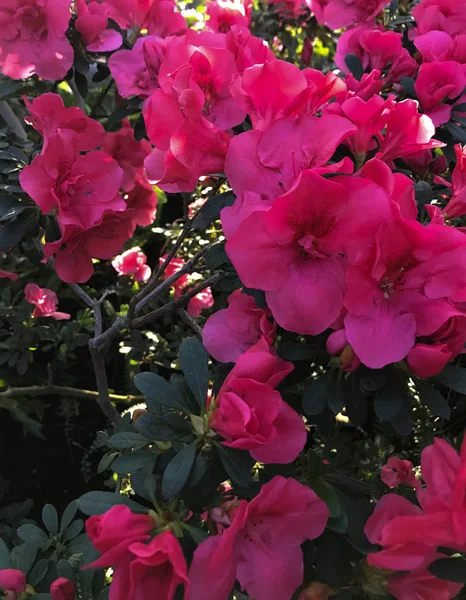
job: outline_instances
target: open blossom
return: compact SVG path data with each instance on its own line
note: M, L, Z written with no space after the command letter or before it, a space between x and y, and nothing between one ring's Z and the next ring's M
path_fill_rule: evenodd
M397 574L389 577L387 587L388 591L398 600L411 600L416 597L425 600L452 600L457 597L463 585L435 577L427 568L420 568L405 574ZM446 555L438 554L437 558L446 558Z
M226 250L246 287L265 290L267 302L277 323L288 330L310 335L317 335L332 325L342 311L345 292L346 251L357 252L358 245L365 246L375 231L380 220L390 217L391 203L385 191L368 180L342 176L326 179L310 171L303 171L289 192L275 199L269 211L254 211L241 225L227 243Z
M53 80L61 80L72 65L74 53L71 45L65 35L69 25L71 0L9 0L0 6L0 66L4 75L17 79L22 79L35 74L44 79Z
M206 322L203 328L203 344L211 355L217 360L223 362L234 362L263 336L269 345L273 342L276 332L276 326L269 318L271 314L270 309L258 307L253 297L236 289L228 298L228 308L215 312Z
M107 29L108 23L108 17L111 16L111 9L105 3L91 2L87 5L86 0L77 0L76 4L77 8L77 18L75 22L76 29L80 32L83 41L88 51L93 52L106 52L115 50L122 45L123 39L120 33L112 29Z
M116 161L102 151L93 151L83 155L79 155L79 135L70 130L64 130L50 138L48 145L43 154L35 158L31 165L24 168L20 174L20 182L22 187L38 205L44 214L49 214L53 209L58 209L58 221L64 225L74 225L87 229L101 222L106 210L121 211L125 209L124 201L118 192L123 178L123 172Z
M144 99L150 97L153 92L159 88L158 77L161 63L173 38L164 38L152 36L139 38L131 50L124 49L116 52L110 57L108 64L109 68L118 88L119 94L124 98L138 96Z
M310 0L311 8L318 22L326 25L332 29L338 29L356 24L371 22L381 11L388 3L387 0Z
M291 478L277 476L263 486L259 495L249 502L244 500L230 503L226 508L230 523L220 535L210 537L199 545L195 552L189 573L191 585L186 600L227 600L236 578L249 595L257 600L289 600L303 579L303 556L300 546L305 540L318 538L325 529L329 514L326 504L308 487ZM273 577L264 577L264 573L273 573Z
M58 303L58 299L55 293L51 290L45 288L41 288L36 284L30 283L25 286L25 296L27 301L35 306L32 316L36 318L43 317L50 317L59 320L67 320L71 317L69 314L56 311Z
M61 577L52 582L50 589L50 594L53 600L74 600L76 593L76 587L73 581L65 578Z
M238 358L234 367L225 380L215 400L215 407L209 421L211 427L224 438L223 444L229 447L247 450L255 460L266 463L286 463L294 461L303 448L307 437L305 426L301 418L282 398L279 392L274 389L293 368L293 364L278 358L263 337L256 345L252 347Z
M212 288L208 287L203 290L190 299L187 310L188 314L194 318L201 316L202 311L212 307L214 303L214 300L211 289Z
M220 33L227 33L235 25L243 27L249 27L252 8L252 2L249 0L210 0L206 5L206 12L209 18L206 24L208 29Z
M454 61L434 61L420 65L418 76L414 85L418 97L423 110L432 120L435 126L439 126L449 121L451 116L452 106L443 102L446 100L452 100L461 95L466 85L466 75L463 66Z
M135 225L144 226L152 224L156 218L157 210L158 198L153 186L148 181L144 174L138 173L135 179L134 185L131 190L123 196L128 209L125 212Z
M451 186L452 192L452 197L445 208L445 214L450 218L456 217L466 214L466 146L462 147L459 143L454 148L456 156L456 163L452 175L452 182Z
M423 34L433 30L445 31L452 36L456 36L465 32L466 26L466 7L463 3L456 0L421 0L421 2L414 7L412 11L412 15L416 22L418 31Z
M120 276L123 275L129 275L133 277L135 281L144 282L150 278L151 274L151 268L146 264L147 258L146 256L139 247L133 247L117 257L112 261L112 265Z
M409 461L400 459L397 457L390 457L387 462L382 468L381 473L381 479L388 487L393 488L400 484L404 484L411 487L416 488L420 487L420 483L413 473L413 464Z

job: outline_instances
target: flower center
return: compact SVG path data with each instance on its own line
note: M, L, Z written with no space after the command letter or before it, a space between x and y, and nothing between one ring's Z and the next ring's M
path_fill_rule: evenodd
M17 9L13 17L13 22L16 29L16 37L20 37L24 40L43 40L47 35L47 21L44 12L37 6L28 4Z

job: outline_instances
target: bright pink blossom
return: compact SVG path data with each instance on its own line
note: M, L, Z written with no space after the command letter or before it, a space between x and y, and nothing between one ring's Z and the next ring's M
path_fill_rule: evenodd
M342 176L326 179L310 171L303 171L291 191L275 199L269 211L257 211L251 214L228 241L226 249L243 283L248 287L265 290L268 304L277 323L288 330L304 334L315 335L330 327L342 311L345 288L346 253L350 251L356 253L358 246L364 247L373 235L380 220L390 217L391 205L385 190L364 179ZM358 351L348 336L350 344Z
M111 16L111 9L105 3L91 2L87 5L86 0L77 0L77 18L75 22L76 29L80 32L83 42L89 52L106 52L116 50L122 45L123 41L121 34L113 29L107 29L108 23L108 16Z
M206 322L203 329L203 344L211 355L220 362L234 362L263 336L269 345L273 342L276 332L276 326L269 318L271 314L270 309L258 307L253 297L236 289L228 298L228 308L215 312Z
M250 502L243 500L229 505L228 509L231 525L225 528L221 535L211 536L196 549L189 573L191 586L186 600L227 600L236 578L249 595L257 600L289 600L303 579L303 558L300 546L306 539L314 539L320 536L325 528L329 515L327 506L311 489L294 480L277 476L261 487L261 492ZM264 572L271 575L264 578Z
M435 577L427 568L420 568L405 574L389 576L387 588L391 595L398 600L413 600L413 598L418 598L424 600L451 600L457 597L463 585ZM439 554L436 558L446 558L446 556Z
M108 65L117 85L119 94L124 98L128 98L132 96L138 96L144 99L150 97L153 92L159 88L158 77L161 63L173 38L163 38L152 36L139 38L131 50L124 49L116 52L110 57Z
M50 137L64 130L74 131L78 136L78 147L80 151L93 150L102 144L105 134L103 126L98 122L86 116L84 112L78 107L65 107L63 100L60 95L51 93L44 93L30 102L25 95L23 98L30 115L25 117L25 121L39 132L44 138L43 142L42 153L46 150Z
M423 62L442 61L455 61L461 64L466 63L466 34L462 34L454 37L443 31L434 30L422 35L417 36L413 42L422 55Z
M466 77L464 69L458 62L452 61L434 61L432 62L423 64L419 69L418 77L414 86L422 108L425 113L431 118L435 126L439 126L450 120L451 112L452 108L450 104L441 104L445 100L452 100L461 95L466 85Z
M105 210L120 211L125 210L125 204L118 192L123 178L123 172L116 161L102 151L92 151L83 156L79 154L79 135L70 130L64 130L50 138L48 145L43 154L35 158L31 165L24 168L20 174L21 186L38 205L44 214L48 214L54 209L58 209L58 221L64 225L75 225L85 229L101 223Z
M151 151L151 144L146 140L137 141L134 136L134 131L128 119L124 119L120 130L116 132L107 133L103 144L101 150L115 159L123 171L123 179L121 185L121 189L127 192L133 189L136 183L136 178L138 174L143 176L144 172L144 161Z
M0 278L6 278L12 281L16 281L18 278L18 274L3 270L0 270Z
M393 488L400 484L404 484L411 487L416 488L420 487L420 483L413 473L413 465L410 461L401 459L397 457L390 457L387 462L382 468L381 473L381 479L388 487Z
M118 256L112 261L112 265L120 276L123 275L128 275L133 277L136 282L146 282L151 276L151 268L146 264L147 258L140 248L136 246L126 251L122 254Z
M249 0L212 0L206 3L206 12L209 17L207 24L208 29L220 33L227 33L235 25L242 27L249 27L252 8L252 2Z
M125 212L135 225L146 226L152 224L156 218L157 210L158 198L153 186L149 183L144 175L138 174L135 180L135 184L130 193L123 195L128 209Z
M364 23L371 22L387 4L387 0L310 0L311 5L311 9L314 13L316 18L319 23L327 25L331 29L338 29L359 23Z
M267 60L272 60L274 57L273 53L264 40L252 35L249 29L235 25L233 25L225 37L226 48L232 53L235 58L236 65L239 73L243 73L245 69L256 64L264 63Z
M379 140L379 150L376 156L389 164L396 158L401 158L413 156L424 150L432 149L444 146L444 144L431 138L435 133L435 127L430 118L426 115L421 115L418 111L418 103L410 99L395 103L389 114L385 133L378 136Z
M459 143L454 148L456 156L456 163L452 175L452 197L445 208L444 213L450 218L456 217L466 214L466 146L462 147Z
M187 29L186 20L178 10L175 0L155 0L149 14L148 31L150 35L164 37L172 35L182 35Z
M416 21L418 30L422 34L428 33L429 31L436 30L444 31L448 33L452 36L456 36L464 33L466 28L466 8L464 3L453 0L423 0L413 8L412 15Z
M76 587L73 581L65 578L61 577L52 582L50 589L50 593L53 600L74 600L76 593Z
M307 437L305 426L301 418L282 398L279 392L273 389L293 368L292 364L277 357L263 338L238 358L235 366L226 379L215 401L215 408L210 418L210 426L224 439L223 444L229 447L247 450L255 460L266 463L288 463L294 461L303 448Z
M155 537L147 544L137 541L130 544L128 548L133 557L130 564L129 571L130 587L119 599L126 599L150 600L155 597L161 600L172 600L175 594L176 589L179 584L187 587L189 583L187 576L187 565L182 549L178 540L171 531L165 531Z
M71 317L69 314L55 311L59 302L55 292L46 288L40 288L36 283L28 283L25 288L25 297L27 301L35 306L32 317L36 318L43 317L50 317L56 320L67 320Z
M109 17L116 21L121 28L125 30L132 29L141 29L148 26L150 12L154 3L157 0L105 0L110 9Z
M0 585L5 591L9 592L20 593L25 591L27 583L26 575L22 572L16 569L2 569L0 572ZM16 595L14 595L12 600L16 600Z
M202 311L212 307L214 303L214 300L211 289L212 288L208 287L201 291L189 300L188 304L187 311L190 316L195 318L199 317Z
M73 49L65 35L69 25L71 0L2 0L0 8L0 64L3 74L16 79L22 79L35 74L44 79L53 80L59 80L63 78L72 65L74 56Z

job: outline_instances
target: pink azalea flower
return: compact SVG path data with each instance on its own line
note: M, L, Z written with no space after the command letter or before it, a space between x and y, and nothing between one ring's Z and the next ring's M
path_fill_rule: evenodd
M74 600L76 593L76 587L73 581L65 578L61 577L52 582L50 589L50 593L52 597L52 600Z
M211 355L220 362L234 362L263 336L269 345L273 343L276 333L276 325L269 320L270 310L258 307L253 297L244 293L240 290L235 290L228 298L228 308L215 312L206 322L203 329L203 344Z
M135 225L144 226L152 224L156 218L157 210L158 198L153 186L148 181L144 175L138 174L137 173L134 186L128 194L125 194L124 198L127 206L127 211L123 214L127 213Z
M92 2L88 5L85 0L77 0L77 18L75 22L76 29L80 32L83 42L89 52L106 52L118 49L123 44L123 39L120 33L112 29L107 29L108 23L108 17L111 12L105 3Z
M35 306L32 317L36 318L43 317L50 317L59 320L69 320L71 315L66 313L58 312L56 310L58 303L58 299L56 295L52 290L40 288L37 284L30 283L25 286L25 297L27 301Z
M252 2L249 0L210 0L206 5L206 12L209 18L206 24L207 28L215 32L222 33L227 33L235 25L242 27L249 27L252 9Z
M16 79L22 79L35 74L44 79L59 80L63 78L72 65L74 56L73 48L65 36L71 16L70 10L71 0L5 0L0 7L0 64L3 74Z
M195 318L199 317L202 311L212 307L214 302L211 289L212 288L208 287L203 290L190 299L188 303L187 311L189 315Z
M186 561L180 543L171 531L165 531L152 539L147 545L138 541L130 544L128 549L134 557L130 564L130 586L128 590L121 590L122 594L119 598L148 600L155 597L161 600L172 600L178 585L184 585L186 590L189 584Z
M327 25L330 29L338 29L360 23L364 23L371 22L387 4L387 0L310 0L311 9L319 23Z
M7 596L8 600L16 600L16 594L20 593L25 591L27 583L26 575L22 572L16 569L2 569L0 572L0 585L5 591L9 592L13 592L13 596Z
M52 136L43 154L35 158L31 165L24 168L20 174L20 182L22 187L38 205L44 214L48 214L54 209L58 209L58 221L64 225L74 225L86 229L99 224L106 210L121 211L125 209L125 204L118 192L123 178L123 172L116 161L102 151L92 151L83 156L79 154L79 135L70 130L63 130L58 134Z
M348 342L345 330L343 328L332 333L327 340L326 347L330 355L334 356L339 355L341 361L340 365L343 370L349 372L355 371L359 366L361 361L355 353L353 349Z
M185 19L180 12L178 12L175 0L156 0L153 4L149 14L148 31L150 35L165 37L171 35L182 35L187 29L187 25Z
M357 80L351 73L346 73L345 80L346 87L347 89L337 96L337 102L343 102L344 100L356 95L366 101L370 100L375 95L379 95L385 82L381 77L381 71L374 69L369 73L364 73L361 80Z
M462 147L459 143L454 148L456 156L456 163L452 175L452 197L445 208L444 213L450 218L452 218L466 214L466 146Z
M267 0L267 4L276 5L279 13L282 16L289 19L295 17L295 18L304 13L305 7L309 7L309 0Z
M162 61L173 38L163 38L152 36L139 38L131 50L119 50L110 57L108 65L117 85L119 94L124 98L135 96L145 99L151 96L153 92L159 88L159 72Z
M416 47L420 52L422 56L423 62L444 61L455 61L461 64L466 63L466 34L462 34L454 37L443 31L432 30L423 35L419 35L413 40Z
M292 364L277 357L264 338L239 357L234 368L227 377L215 401L215 409L209 419L210 426L224 439L223 444L229 447L247 450L255 460L266 463L288 463L294 461L304 447L307 435L304 423L301 418L282 398L279 392L273 389L293 368Z
M151 144L146 140L136 141L134 135L134 131L128 119L122 120L122 126L119 131L106 133L105 140L101 148L102 152L104 152L115 159L123 171L123 180L121 184L121 189L128 193L135 187L137 174L144 175L144 161L151 151Z
M396 102L391 110L389 115L385 134L378 135L380 145L377 157L390 164L396 158L402 158L416 155L421 151L445 146L444 144L431 138L435 133L435 127L430 118L426 115L421 115L418 111L418 102L409 99L400 102Z
M126 275L132 276L136 282L146 282L151 276L151 268L146 264L147 258L140 248L136 246L126 251L122 254L118 256L112 261L112 265L115 269L119 276Z
M455 0L423 0L413 8L412 15L416 21L419 33L424 34L434 30L444 31L448 33L452 36L456 36L464 33L466 26L466 8L464 4Z
M416 597L425 600L450 600L456 598L464 585L437 578L426 568L420 568L405 574L398 574L389 577L387 589L397 600L411 600ZM446 558L446 555L438 554L437 558Z
M448 99L452 100L461 95L466 85L466 76L463 67L458 62L452 61L433 62L427 63L421 65L416 82L414 86L422 108L425 113L431 118L436 128L450 120L452 107L448 104L442 104L443 101Z
M359 246L364 247L374 234L380 220L387 219L391 213L391 203L385 191L368 180L343 176L326 179L310 171L303 171L291 191L275 199L269 211L256 211L245 220L227 243L226 250L244 284L248 287L265 290L268 304L277 323L288 330L310 335L317 335L332 325L342 311L345 288L346 253L350 251L356 253ZM347 338L359 356L358 348Z
M43 154L51 136L63 130L72 130L78 135L78 147L80 151L92 150L101 145L105 136L105 130L100 123L86 116L84 112L78 107L65 107L63 100L60 95L51 93L44 93L30 102L25 95L23 98L26 106L30 113L24 120L35 129L44 137L42 151Z
M237 70L241 75L246 68L253 66L253 65L263 63L274 58L273 52L263 40L257 37L252 35L248 29L233 24L230 30L225 37L226 48L232 53L235 58Z
M277 476L261 487L261 492L250 502L243 500L230 506L228 511L231 519L231 525L225 528L222 535L209 537L196 549L189 573L191 584L186 600L227 600L236 578L249 595L258 600L289 600L303 579L303 558L300 546L306 539L314 539L320 536L325 528L329 515L328 507L312 490L293 479ZM265 578L264 573L274 574Z
M133 29L142 29L148 26L150 12L155 0L105 0L106 4L110 7L109 17L116 21L119 26L124 30Z
M94 269L92 258L105 259L111 259L122 250L123 245L134 234L135 224L132 219L134 213L131 209L116 213L110 212L104 215L100 224L88 229L84 230L72 225L61 226L62 237L57 241L44 244L44 252L46 259L55 254L55 269L61 280L68 283L84 283L92 276Z
M12 281L16 281L18 278L18 274L10 272L4 270L0 270L0 278L6 278Z
M390 457L387 462L382 468L381 473L381 479L388 487L393 488L400 484L404 484L411 487L416 488L420 487L420 481L415 476L413 472L413 464L409 461L400 459L397 457Z

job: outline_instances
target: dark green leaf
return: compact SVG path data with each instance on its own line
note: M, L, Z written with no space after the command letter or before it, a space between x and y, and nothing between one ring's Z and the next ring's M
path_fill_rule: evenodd
M72 554L81 554L87 551L91 544L87 534L83 533L68 543L66 547L68 552Z
M316 415L321 413L327 406L330 394L332 393L333 383L333 374L332 370L328 370L327 372L315 379L311 380L304 393L303 398L303 409L306 414L311 415Z
M147 413L138 418L135 424L135 428L146 438L153 441L174 441L180 438L180 432L172 428L167 422L165 418L154 414Z
M120 451L116 451L114 452L110 452L105 454L101 459L97 467L97 473L102 473L106 471L110 466L115 459L120 455Z
M58 514L56 508L50 504L46 504L42 511L42 520L46 528L50 533L54 535L58 534L59 530Z
M164 497L171 498L175 496L182 490L186 483L193 467L197 452L197 440L188 445L183 447L170 462L165 469L162 479L162 493Z
M445 126L445 127L451 134L456 140L462 143L466 143L466 130L460 126L450 121Z
M205 255L205 262L208 267L213 270L219 269L222 265L231 266L231 262L225 250L225 242L220 242L211 246L208 250Z
M68 561L64 559L60 559L57 563L56 567L57 569L57 573L58 577L62 577L74 581L75 577L75 574L71 566Z
M155 476L150 472L145 479L144 485L147 495L147 496L152 503L155 504L157 500L157 480Z
M22 80L20 82L9 79L1 82L0 85L0 99L6 98L16 93L20 89L23 84Z
M442 395L433 385L423 381L418 380L416 383L416 387L418 391L421 401L430 409L432 413L444 419L449 419L451 415L451 409L446 399Z
M428 204L431 204L433 197L433 193L432 188L429 183L422 181L414 184L415 196L416 201L419 208L423 207Z
M149 472L153 469L157 456L154 452L153 452L143 450L120 456L112 463L111 467L113 471L121 475L123 475L139 471Z
M384 386L385 382L386 382L389 371L388 369L370 369L364 366L361 367L359 375L359 380L361 388L365 391L370 393L375 392Z
M96 491L92 491L85 494L78 499L78 507L85 515L99 515L104 513L116 505L126 505L135 513L143 514L147 512L146 508L128 498L127 497L117 493Z
M17 569L26 574L28 574L34 563L38 550L37 544L33 541L29 541L17 546L13 549L10 556L12 565L12 568Z
M64 541L66 542L70 541L76 537L82 532L84 525L84 524L83 520L79 519L73 522L67 529L64 537Z
M394 13L395 14L398 7L398 0L391 0L389 7L390 16L393 17Z
M196 544L199 544L209 537L207 532L203 530L189 525L185 525L184 527L188 532L189 534Z
M96 435L96 439L95 444L97 448L100 448L106 445L110 438L109 434L107 432L103 431L98 431Z
M114 447L122 449L130 449L136 446L146 445L148 441L144 437L137 433L129 432L122 432L114 434L110 439L109 443L113 445Z
M454 365L447 365L440 374L436 376L436 379L445 386L450 389L459 393L466 395L466 368L455 367Z
M20 214L26 209L27 205L26 203L19 201L17 197L11 196L0 196L0 222L6 221L18 216Z
M208 355L202 343L198 338L192 337L184 339L180 347L179 354L180 366L186 378L188 384L198 403L200 408L204 408L206 403L209 380Z
M324 501L329 509L331 519L332 518L339 518L341 510L338 495L331 485L327 483L321 478L320 478L312 483L312 488L315 493Z
M134 134L136 141L140 141L147 137L145 136L147 135L144 117L142 112L141 114L136 121L134 128Z
M158 375L148 372L136 374L134 379L134 383L138 390L146 396L147 404L149 411L157 413L157 405L163 405L178 410L186 412L187 408L184 398L179 394L177 389L172 386L164 379Z
M455 112L466 112L466 102L465 102L458 104L454 105L453 110Z
M81 97L85 99L87 97L88 91L88 82L87 77L80 72L76 70L75 71L74 77L75 79L76 87Z
M407 393L405 388L390 380L386 385L377 391L374 402L374 408L378 418L384 421L393 421L401 412L403 408L403 404Z
M277 351L278 356L286 360L294 362L296 361L307 360L309 361L315 357L316 351L310 344L303 343L297 342L284 342L278 346Z
M401 85L409 95L410 97L415 99L417 98L417 94L414 85L415 85L415 81L413 78L404 76L400 79L400 83Z
M255 462L248 452L227 447L222 444L218 444L217 447L220 458L224 468L230 479L235 483L241 486L246 486L249 484L251 477L251 470Z
M345 58L345 63L348 68L355 78L359 81L362 77L364 73L364 68L360 59L360 58L353 54L348 54Z
M233 205L236 199L236 196L233 191L228 191L208 198L207 200L200 210L193 223L193 227L198 230L204 228L212 222L219 219L221 210L226 207Z
M98 83L105 80L106 78L110 76L110 71L107 67L102 65L98 65L97 70L94 74L92 78L92 82Z
M0 570L7 569L11 567L10 556L9 550L4 541L0 538Z
M0 228L0 252L4 252L16 246L21 240L37 223L37 215L36 211L29 210L21 213L16 219L7 222L4 226Z
M20 539L24 541L36 542L40 545L42 545L49 539L46 533L41 529L37 526L33 524L26 524L19 527L17 531L17 534Z
M346 409L347 415L353 424L358 427L363 425L367 418L367 410L368 406L367 399L361 388L358 375L356 373L352 373L346 380Z
M36 563L36 564L32 570L28 578L28 582L31 586L35 587L43 580L47 573L49 564L47 560L43 559Z
M432 563L428 568L428 569L432 574L441 579L461 583L466 583L466 561L462 558L442 558Z
M69 503L64 512L61 519L60 530L62 532L66 530L72 522L76 515L78 508L76 499Z

